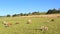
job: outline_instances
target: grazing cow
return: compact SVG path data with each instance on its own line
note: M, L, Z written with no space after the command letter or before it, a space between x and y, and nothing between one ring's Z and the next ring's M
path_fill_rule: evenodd
M13 24L11 23L9 23L5 21L3 23L5 27L8 27Z
M40 29L42 31L48 30L48 27L46 26L41 26Z
M6 23L6 25L4 26L8 27L13 24L11 23Z
M7 22L5 20L2 24L6 25Z
M30 18L27 22L27 24L31 23L31 22Z
M19 24L19 22L14 23L17 24Z
M12 25L12 23L8 23L8 25Z
M7 24L3 26L8 27L10 26Z
M51 21L54 21L54 19L51 19Z

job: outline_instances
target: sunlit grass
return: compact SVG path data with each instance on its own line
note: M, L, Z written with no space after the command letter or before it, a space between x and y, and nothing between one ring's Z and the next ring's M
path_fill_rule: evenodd
M52 18L32 18L34 17L30 18L28 18L24 17L26 18L20 17L2 17L4 18L0 18L0 34L43 34L43 33L40 29L39 31L40 27L40 26L44 25L48 26L48 31L46 31L46 34L60 34L60 18L54 18L54 21L53 22L49 20ZM8 27L3 27L5 26L1 23L4 21L6 21L11 23L14 24ZM27 25L27 20L30 19L31 19L32 23L28 24ZM15 24L18 20L19 24ZM47 22L47 20L49 21L51 22Z

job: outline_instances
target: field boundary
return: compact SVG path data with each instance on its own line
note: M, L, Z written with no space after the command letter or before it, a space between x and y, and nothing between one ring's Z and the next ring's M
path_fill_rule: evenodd
M22 17L43 17L48 18L46 17L53 18L58 18L56 17L60 18L60 14L49 14L47 15L36 15L24 16L19 16Z

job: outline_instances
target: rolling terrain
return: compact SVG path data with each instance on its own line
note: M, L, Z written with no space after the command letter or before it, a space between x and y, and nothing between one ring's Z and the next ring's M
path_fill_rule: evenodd
M35 15L31 16L26 16L14 17L1 17L0 20L0 34L60 34L60 16L59 18L60 15L38 15L34 16ZM40 29L40 26L48 26L48 30L44 32L43 33ZM5 27L4 24L1 24L5 21L12 24L13 25L8 26L10 27ZM30 18L31 22L30 24L27 24L27 22ZM14 24L17 22L19 22L19 24ZM51 21L51 19L54 19L54 21ZM47 17L47 18L46 19L46 17ZM49 22L48 23L48 21L49 21Z

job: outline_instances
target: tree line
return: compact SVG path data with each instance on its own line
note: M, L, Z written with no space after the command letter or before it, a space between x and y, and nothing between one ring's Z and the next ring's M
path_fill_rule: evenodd
M36 15L47 14L53 14L60 13L60 9L58 9L58 10L54 8L55 9L49 9L46 13L42 13L38 11L37 11L30 13L26 13L22 14L24 13L16 14L12 15L12 16L12 17L19 16L25 16L32 15ZM8 13L7 17L10 17L11 15L9 15Z

